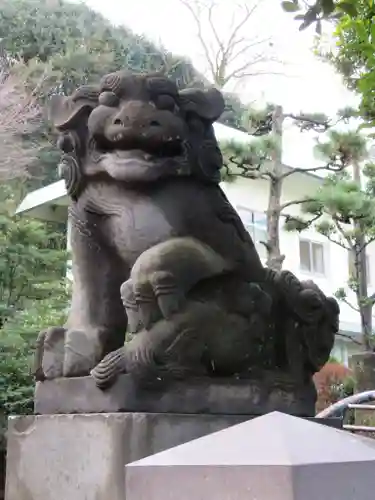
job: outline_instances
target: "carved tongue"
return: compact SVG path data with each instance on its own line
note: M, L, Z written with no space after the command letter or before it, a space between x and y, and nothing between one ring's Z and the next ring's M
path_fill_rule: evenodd
M152 161L154 157L152 155L141 150L117 150L115 155L121 159L129 160L133 159L137 159L147 161Z

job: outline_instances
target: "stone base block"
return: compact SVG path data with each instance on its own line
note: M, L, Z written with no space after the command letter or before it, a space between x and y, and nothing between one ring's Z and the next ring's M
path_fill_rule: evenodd
M240 416L188 415L125 413L115 414L56 415L11 418L9 422L6 489L5 500L125 500L125 481L124 472L126 464L186 442L247 420L250 417Z
M91 377L55 379L37 384L35 394L35 414L97 413L128 412L205 414L238 415L261 415L273 411L279 411L297 416L315 416L316 389L314 385L301 385L285 378L279 378L274 374L262 379L240 380L229 379L219 380L210 378L168 382L159 379L141 384L128 375L121 376L113 387L106 391L99 390Z
M125 500L125 465L143 458L248 420L252 416L124 413L111 414L61 415L18 417L9 419L6 492L5 500ZM340 425L338 420L317 421L334 426Z

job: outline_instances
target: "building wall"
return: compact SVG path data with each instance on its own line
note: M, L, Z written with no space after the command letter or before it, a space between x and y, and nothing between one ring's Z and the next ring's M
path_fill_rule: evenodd
M361 346L347 339L340 337L336 337L335 344L330 355L338 361L348 366L349 362L349 358L354 354L361 352Z

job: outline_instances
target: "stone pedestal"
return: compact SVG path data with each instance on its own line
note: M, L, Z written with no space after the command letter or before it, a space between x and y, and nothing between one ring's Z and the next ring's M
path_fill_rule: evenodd
M9 419L6 493L5 500L125 500L124 477L125 465L143 458L195 439L249 420L251 416L225 415L153 414L138 413L104 414L54 415L19 417ZM323 422L336 427L340 422L333 419Z
M49 381L37 384L35 395L35 412L41 415L13 418L9 420L6 500L125 500L125 465L195 439L249 420L255 416L277 410L305 417L314 416L315 391L313 387L294 384L284 380L222 380L202 379L168 383L161 381L141 385L125 374L109 391L100 391L90 377ZM332 421L332 425L340 424L336 421Z
M56 415L12 418L9 422L6 491L5 500L125 500L125 487L124 468L127 463L134 461L244 421L249 417L242 416L186 415L129 413L116 414Z
M120 376L114 386L105 391L99 390L91 377L57 379L37 384L35 394L35 414L103 413L126 412L159 413L213 414L218 415L261 415L273 411L279 411L299 416L315 416L316 389L313 383L304 385L287 377L279 378L275 372L258 379L225 379L199 378L186 381L169 381L157 380L140 382L127 375Z

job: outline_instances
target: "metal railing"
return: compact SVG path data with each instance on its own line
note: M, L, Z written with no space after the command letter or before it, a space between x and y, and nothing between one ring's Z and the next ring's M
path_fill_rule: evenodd
M373 426L358 425L346 424L345 421L347 416L347 412L351 410L371 411L374 412L374 421L375 419L375 390L367 391L353 395L343 399L332 405L316 415L316 418L329 418L338 417L343 419L343 429L353 432L375 432L375 427ZM373 400L374 404L368 404Z

